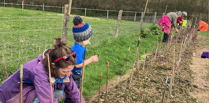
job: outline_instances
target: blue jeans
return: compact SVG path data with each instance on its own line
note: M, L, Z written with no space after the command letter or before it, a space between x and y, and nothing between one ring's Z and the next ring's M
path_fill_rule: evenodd
M75 75L74 72L72 76L73 78L73 79L76 84L79 90L80 86L81 81L80 78L82 78L82 73L80 72L81 73L76 73Z
M164 32L164 37L163 42L166 42L168 39L169 35Z
M54 90L54 93L55 99L59 100L59 97L63 96L63 90ZM38 97L36 97L33 101L32 103L40 103L38 99ZM1 103L1 102L0 101L0 103Z
M59 100L59 97L63 96L63 91L61 90L54 90L54 93L55 99ZM40 103L38 99L38 97L36 97L33 101L32 103ZM2 103L1 100L0 103Z

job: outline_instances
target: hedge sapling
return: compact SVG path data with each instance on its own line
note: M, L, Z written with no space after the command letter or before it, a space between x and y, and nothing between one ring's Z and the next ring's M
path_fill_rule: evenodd
M82 97L83 85L84 72L84 69L85 65L84 67L85 61L86 50L84 50L84 55L82 69L82 74L81 85L80 98L80 103L82 103Z
M179 56L179 60L181 57L183 44L183 40L184 36L182 39L180 51Z
M157 45L155 53L154 59L156 59L157 52L159 44L157 41Z
M134 61L131 74L130 78L129 89L131 88L132 79L133 71L134 73L134 68L136 60L136 56L137 54L140 41L138 39L137 49L135 55L135 57L133 61Z
M98 99L98 103L100 103L100 95L101 83L102 78L102 74L101 72L100 78L99 91Z
M143 71L144 71L146 59L146 55L147 49L145 51L145 58L143 66Z
M187 33L187 36L184 41L184 49L182 51L183 53L186 48L186 43L188 35Z
M107 64L107 74L106 87L106 92L105 99L105 103L107 103L107 98L108 88L107 90L108 84L108 75L109 65L109 61Z
M166 79L166 84L165 85L163 94L161 103L163 103L165 91L167 86L168 79L168 75Z
M178 67L179 67L181 60L181 58L180 58L178 63Z
M122 76L124 72L125 66L127 60L128 54L129 56L130 47L129 47L126 58L123 69L122 74ZM109 62L108 61L108 63L109 63Z
M172 38L172 34L171 37L170 45L171 47Z

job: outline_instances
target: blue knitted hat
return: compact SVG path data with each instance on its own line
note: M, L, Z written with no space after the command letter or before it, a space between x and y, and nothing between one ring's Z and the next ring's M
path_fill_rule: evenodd
M79 42L82 41L88 40L93 34L93 31L91 27L88 23L83 22L82 18L79 16L75 16L73 19L74 26L73 26L72 30L74 38L74 40Z

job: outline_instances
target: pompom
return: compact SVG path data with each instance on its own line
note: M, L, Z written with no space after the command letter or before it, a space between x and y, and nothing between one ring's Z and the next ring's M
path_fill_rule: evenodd
M75 25L77 25L81 23L82 22L83 22L82 18L79 16L75 16L73 19L74 26Z

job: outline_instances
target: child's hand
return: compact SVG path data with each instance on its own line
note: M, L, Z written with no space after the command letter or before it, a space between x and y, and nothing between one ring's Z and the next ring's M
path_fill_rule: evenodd
M99 56L95 55L91 57L90 56L91 62L98 62L98 57Z

